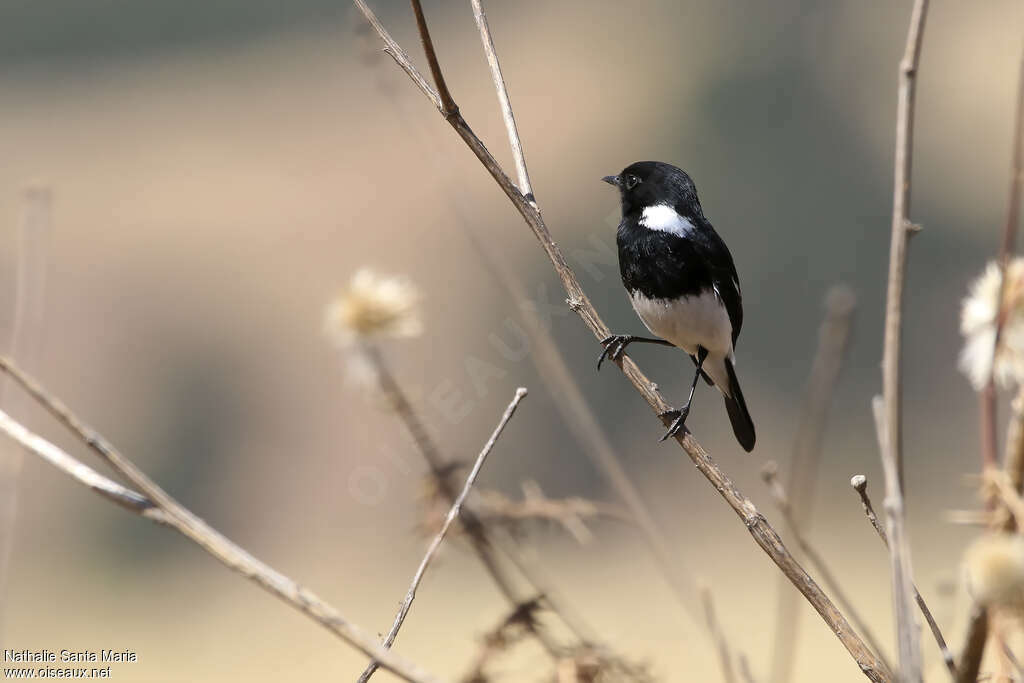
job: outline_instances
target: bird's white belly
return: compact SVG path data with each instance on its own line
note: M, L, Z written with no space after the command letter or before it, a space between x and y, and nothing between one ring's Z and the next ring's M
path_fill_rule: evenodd
M638 292L632 292L630 296L633 308L646 326L652 333L683 349L692 355L696 354L698 345L704 347L711 356L732 358L732 330L727 311L720 299L709 289L698 295L673 299L651 299Z

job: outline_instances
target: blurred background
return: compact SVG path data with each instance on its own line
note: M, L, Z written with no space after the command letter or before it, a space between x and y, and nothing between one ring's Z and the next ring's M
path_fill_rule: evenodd
M36 182L53 188L53 215L42 338L31 350L31 371L186 505L260 558L314 589L369 632L386 631L423 550L424 464L396 418L346 375L346 360L323 333L325 306L363 264L412 279L424 294L424 335L382 344L382 351L447 457L474 457L518 385L532 390L483 470L481 485L518 498L523 480L536 480L548 496L618 500L566 427L529 354L501 353L526 302L509 299L466 236L471 233L512 269L536 309L546 312L566 362L668 539L675 563L711 587L723 630L763 682L771 669L779 582L775 568L677 446L657 443L661 427L615 368L594 372L599 347L576 317L566 314L558 281L533 237L483 169L341 0L247 1L1 0L0 10L0 339L11 333L23 188ZM828 287L844 281L858 296L854 333L826 433L809 535L892 652L887 557L848 485L851 474L865 473L881 507L882 483L869 401L880 389L881 328L889 241L897 65L903 46L911 3L534 0L490 1L487 8L540 205L556 239L568 254L596 253L578 273L592 301L614 330L640 332L611 260L618 199L599 179L640 158L671 161L692 173L706 213L731 247L744 288L745 321L737 352L741 377L760 440L749 457L735 443L719 398L702 384L688 425L738 486L788 537L758 473L766 459L788 463ZM925 230L911 241L905 314L905 434L909 521L916 577L952 644L959 645L969 603L958 586L960 556L977 531L947 522L946 511L976 507L977 399L956 367L960 299L996 249L1004 216L1023 8L1007 0L972 4L942 0L931 6L919 79L912 216ZM135 649L139 662L114 666L114 679L129 681L353 680L365 657L222 566L178 535L113 507L43 463L25 460L3 612L3 648ZM530 526L528 541L552 583L602 640L667 681L721 680L705 629L675 597L634 528L612 521L591 524L595 540L582 546L557 526ZM403 655L454 680L507 606L464 542L455 541L431 568L396 646ZM511 172L505 133L469 4L431 1L425 7L451 89L468 121ZM858 681L864 678L818 616L802 601L793 681ZM672 401L685 398L691 362L656 346L631 352ZM497 662L498 680L541 681L550 664L539 647L525 644ZM424 63L407 3L379 0L372 5L415 62ZM18 418L91 463L86 449L11 391ZM934 642L922 638L931 676L942 677Z

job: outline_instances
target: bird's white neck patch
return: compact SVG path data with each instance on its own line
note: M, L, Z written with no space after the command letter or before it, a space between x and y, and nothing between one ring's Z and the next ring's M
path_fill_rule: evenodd
M645 207L640 218L640 225L652 230L662 231L682 237L686 237L695 227L691 221L677 213L673 207L662 204Z

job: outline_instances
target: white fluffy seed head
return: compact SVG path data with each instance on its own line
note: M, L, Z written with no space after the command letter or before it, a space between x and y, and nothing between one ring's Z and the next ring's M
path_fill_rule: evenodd
M1024 259L1015 259L1008 264L1006 286L1002 288L1002 305L999 301L1002 280L999 265L995 262L990 262L983 273L971 284L969 296L964 299L961 314L961 331L965 339L965 344L960 356L960 368L967 376L976 390L983 388L991 375L1002 385L1024 384ZM998 348L995 348L996 331L1000 313L1004 320Z
M990 534L981 537L970 546L965 555L964 565L967 588L972 597L980 604L991 607L1024 613L1024 538L1016 534Z
M346 347L359 340L374 337L411 337L421 335L423 327L419 309L420 295L416 287L403 278L380 275L367 268L362 268L354 274L348 286L326 309L325 330L339 346Z

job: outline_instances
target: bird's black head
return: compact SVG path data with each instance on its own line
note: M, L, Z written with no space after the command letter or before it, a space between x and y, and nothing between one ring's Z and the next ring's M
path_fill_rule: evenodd
M616 186L620 189L623 216L640 213L648 206L666 205L673 207L680 215L695 218L702 215L695 186L688 174L671 164L653 161L641 161L630 165L617 175L603 178L605 182Z

